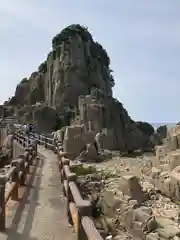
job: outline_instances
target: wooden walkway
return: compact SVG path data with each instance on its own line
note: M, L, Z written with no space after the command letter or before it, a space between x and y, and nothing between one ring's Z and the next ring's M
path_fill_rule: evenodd
M68 240L72 240L76 239L75 235L73 232L72 228L68 228L67 218L65 214L66 206L61 187L58 169L56 162L56 156L51 150L47 150L43 147L38 147L38 152L40 156L39 164L38 168L32 167L28 178L26 187L22 187L20 191L20 195L21 201L17 202L10 200L7 205L6 212L7 217L6 220L6 224L7 228L5 233L0 233L0 240L19 240L57 240L61 239Z

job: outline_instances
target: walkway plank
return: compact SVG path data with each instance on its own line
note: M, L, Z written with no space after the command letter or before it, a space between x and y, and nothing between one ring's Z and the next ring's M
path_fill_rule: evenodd
M7 229L4 234L0 233L0 240L16 240L20 239L33 240L57 240L61 239L70 240L75 240L75 235L72 229L68 227L67 218L65 215L65 201L60 184L59 174L57 165L56 160L56 156L53 152L46 149L42 147L38 147L38 151L41 156L40 158L42 165L35 169L38 169L34 177L32 173L29 177L28 187L21 189L21 194L22 199L19 203L10 200L7 207L7 216L6 223Z

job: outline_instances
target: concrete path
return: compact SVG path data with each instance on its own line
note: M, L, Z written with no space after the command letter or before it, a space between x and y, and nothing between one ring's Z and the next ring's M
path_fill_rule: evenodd
M43 148L42 146L37 149L41 156L40 157L39 164L38 168L31 167L31 173L28 178L27 187L22 187L20 191L20 201L16 202L11 200L8 202L7 209L7 215L6 224L7 228L5 233L0 233L0 240L19 240L17 239L24 240L72 240L76 239L75 235L72 229L68 227L67 219L65 213L65 200L63 196L61 187L58 169L56 161L56 155L50 151Z

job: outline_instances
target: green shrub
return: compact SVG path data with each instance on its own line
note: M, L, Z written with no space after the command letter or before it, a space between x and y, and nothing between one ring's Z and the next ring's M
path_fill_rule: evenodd
M58 34L54 37L52 41L52 45L53 49L56 49L61 43L66 41L71 38L75 37L76 35L80 35L82 37L83 41L86 41L91 40L92 42L92 37L90 33L89 33L87 28L78 24L72 24L65 28Z
M20 83L20 84L24 84L28 82L28 79L27 78L23 78Z
M46 73L47 71L47 61L44 61L39 67L39 69L38 67L39 72Z

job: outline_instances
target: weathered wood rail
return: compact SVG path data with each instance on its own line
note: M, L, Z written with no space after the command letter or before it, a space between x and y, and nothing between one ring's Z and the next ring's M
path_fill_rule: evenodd
M61 181L63 185L63 192L67 199L67 215L69 224L73 225L75 230L77 234L77 239L79 240L88 239L92 239L101 240L103 239L100 234L95 227L91 215L92 217L92 206L90 201L86 200L83 199L79 190L77 186L76 181L77 177L76 174L71 171L71 168L73 168L73 165L69 159L65 158L66 154L58 150L57 152L58 156L58 163L61 179Z
M36 140L37 142L37 144L42 145L44 145L44 147L50 150L55 151L56 148L54 147L56 146L55 142L53 138L50 138L46 136L35 133L31 133L30 136L31 138Z
M36 141L28 139L23 136L19 134L15 134L15 140L19 143L24 147L24 154L22 154L17 158L19 159L12 160L12 162L10 168L6 171L1 171L0 176L0 231L4 231L6 227L6 205L9 199L15 200L15 201L19 200L18 195L19 197L18 192L20 187L25 185L26 181L27 174L29 173L30 165L33 165L33 161L37 155L37 145ZM7 182L9 186L7 189Z
M83 199L79 189L76 183L77 177L76 173L72 173L73 163L70 159L66 158L67 153L64 153L62 145L59 143L55 144L54 140L48 137L36 134L30 134L35 139L38 144L43 145L48 149L56 151L58 167L60 172L60 177L63 189L64 195L67 201L67 208L66 210L68 223L73 226L75 231L77 235L77 240L82 240L86 239L91 240L103 240L103 238L100 234L96 228L92 219L92 206L90 201Z

